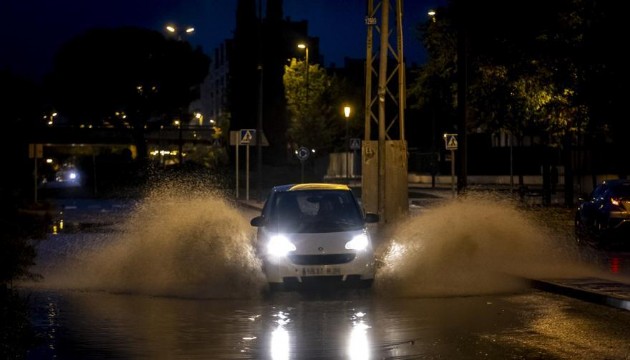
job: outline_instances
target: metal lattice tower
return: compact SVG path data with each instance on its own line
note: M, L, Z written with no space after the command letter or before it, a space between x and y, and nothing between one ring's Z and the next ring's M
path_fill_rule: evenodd
M380 213L383 223L408 212L407 153L405 138L404 116L406 93L405 68L403 52L402 0L367 0L367 14L365 20L367 28L365 104L365 135L363 145L363 154L362 195L366 210ZM396 33L394 45L390 41L393 33L390 29L390 21L395 24ZM377 141L372 140L372 125L377 125L378 133ZM378 47L374 47L375 34L379 35ZM395 1L394 11L389 11ZM377 18L380 14L380 24Z
M392 0L378 1L375 7L375 0L367 0L368 6L365 22L367 27L366 70L365 115L365 140L371 140L371 128L374 123L386 126L384 135L387 140L397 139L404 140L404 111L406 104L405 67L403 53L402 8L402 0L396 0L394 12L390 11ZM381 116L379 99L383 99L385 103L397 106L398 110L387 124ZM389 41L392 35L389 24L392 19L395 20L396 32L395 49ZM391 86L394 80L398 80L397 93L391 92ZM379 47L374 48L374 34L379 35ZM389 55L397 64L388 67ZM390 134L394 128L398 128L398 136ZM380 26L378 22L379 11L381 18ZM379 59L379 63L375 65L375 59ZM387 49L383 53L382 49Z

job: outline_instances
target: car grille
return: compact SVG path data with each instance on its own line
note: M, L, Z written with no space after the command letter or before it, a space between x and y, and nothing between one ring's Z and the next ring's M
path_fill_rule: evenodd
M288 257L294 264L301 265L328 265L341 264L350 262L355 259L355 254L348 253L350 254L338 254L316 255L292 255Z

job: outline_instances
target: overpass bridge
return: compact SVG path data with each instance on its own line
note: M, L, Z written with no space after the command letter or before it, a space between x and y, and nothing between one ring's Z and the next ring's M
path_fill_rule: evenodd
M42 144L45 146L67 146L90 145L97 146L120 145L135 145L136 142L134 130L130 128L106 128L100 127L96 128L82 127L50 127L31 130L27 136L29 143L36 144ZM187 143L217 145L217 139L214 138L215 132L213 128L205 126L183 126L181 127L166 127L155 129L148 129L143 132L144 140L149 144L159 144L176 145L182 143Z

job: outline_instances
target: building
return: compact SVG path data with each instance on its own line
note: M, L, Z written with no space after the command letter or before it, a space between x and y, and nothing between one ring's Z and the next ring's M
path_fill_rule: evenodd
M270 145L264 156L266 162L283 162L286 156L288 117L283 82L284 67L289 59L306 56L304 52L296 46L300 43L307 43L309 50L309 63L320 62L318 37L308 37L308 21L295 21L283 17L282 0L268 0L264 19L258 14L256 0L239 0L236 13L236 26L233 39L228 39L214 50L211 60L210 71L202 87L200 102L196 105L206 118L218 121L230 119L230 130L253 129L258 128L258 120L262 114L262 129ZM259 104L261 83L262 81L262 109Z

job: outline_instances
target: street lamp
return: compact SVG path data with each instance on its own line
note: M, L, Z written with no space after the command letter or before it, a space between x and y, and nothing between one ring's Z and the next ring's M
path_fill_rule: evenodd
M181 33L177 27L171 24L170 24L165 27L165 28L168 32L177 35L177 39L181 41L182 40ZM195 30L194 27L190 27L185 28L184 33L188 35L192 34Z
M344 150L346 154L346 178L349 185L349 158L348 156L349 148L348 127L349 119L351 112L351 107L349 106L344 106L344 115L346 119L345 124L345 148Z
M194 116L198 121L198 125L201 126L203 125L203 116L200 112L196 112L195 111Z
M304 49L305 51L305 75L306 95L306 104L308 107L309 89L309 49L307 44L305 43L301 43L297 45L299 49Z
M182 126L182 122L179 120L175 120L174 123L178 128L178 156L179 166L181 167L183 163L183 141Z
M45 114L44 119L47 120L47 124L50 126L53 126L54 124L54 120L58 115L58 113L56 112L54 112L47 116Z

